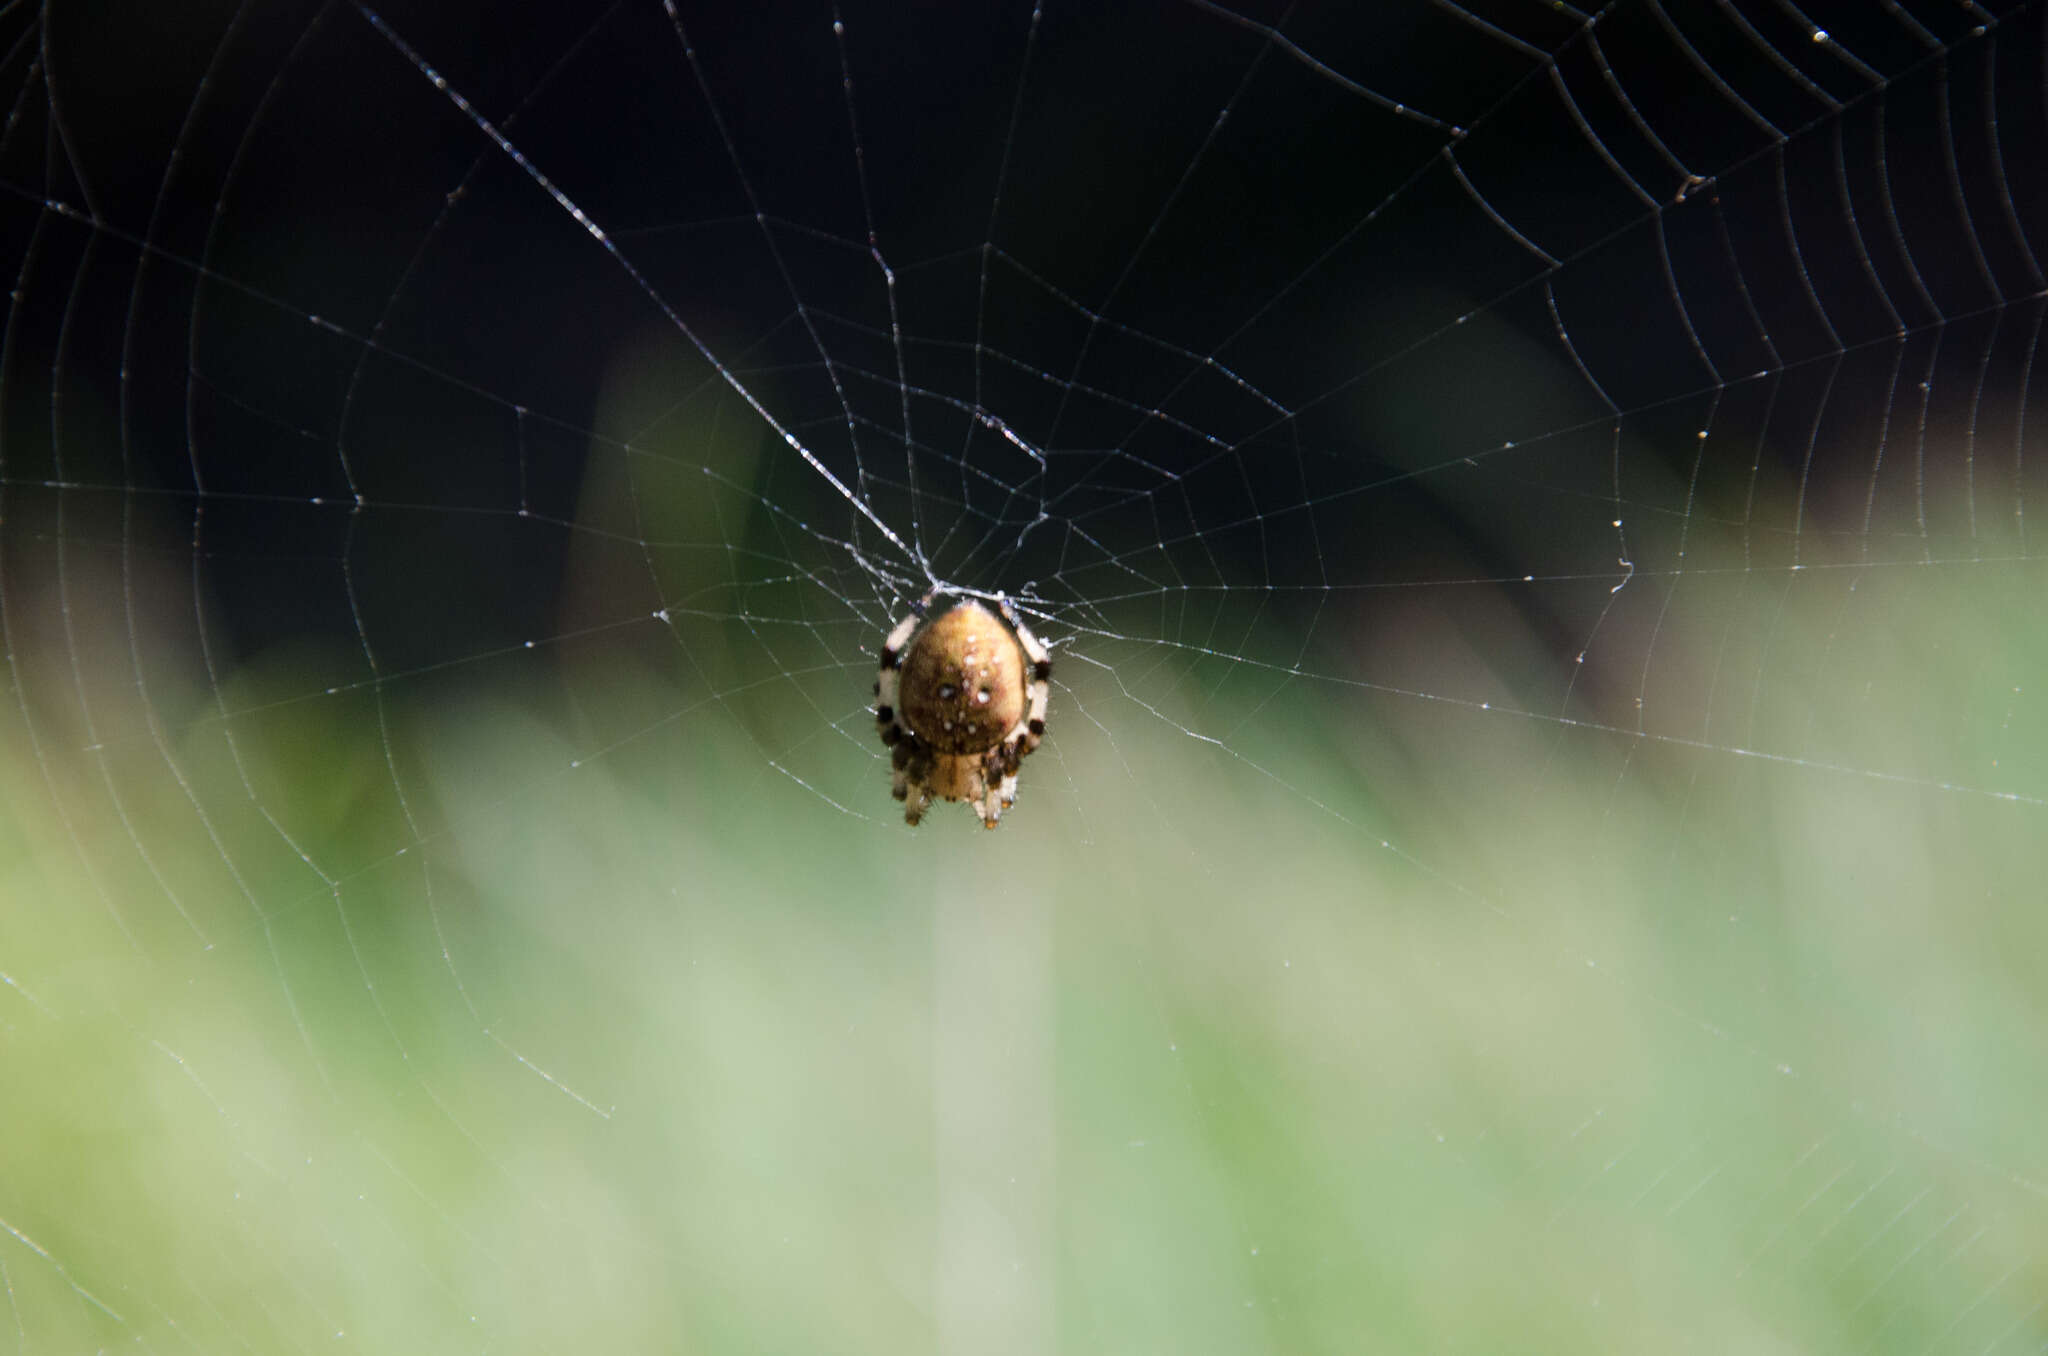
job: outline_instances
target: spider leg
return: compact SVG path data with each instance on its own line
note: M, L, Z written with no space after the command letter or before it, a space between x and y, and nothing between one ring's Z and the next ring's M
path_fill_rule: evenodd
M1025 720L1021 728L1020 755L1035 752L1043 737L1046 726L1046 715L1050 687L1049 680L1035 680L1028 686L1029 702Z
M1033 664L1050 663L1050 650L1045 644L1038 640L1024 623L1007 597L998 595L997 604L1002 616L1016 635L1028 658Z
M998 596L998 605L1004 618L1014 632L1028 663L1030 676L1027 685L1028 707L1023 725L1019 756L1035 751L1043 737L1049 700L1052 663L1049 647L1035 637L1018 615L1007 598Z
M881 656L881 667L885 674L895 672L900 665L903 650L911 636L923 620L921 615L913 613L900 621L892 630L885 641Z
M1016 778L1014 774L1015 758L1011 743L1007 742L990 751L983 757L977 770L976 781L978 794L971 799L972 807L988 829L996 829L1002 812L1014 806Z
M894 720L898 707L901 664L904 650L922 619L921 615L915 612L897 624L886 638L880 654L880 670L875 689L877 722L883 727L884 740L888 743L888 730Z

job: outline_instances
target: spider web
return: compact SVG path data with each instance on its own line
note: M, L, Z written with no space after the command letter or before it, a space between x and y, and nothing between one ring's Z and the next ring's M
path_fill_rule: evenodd
M2047 570L2029 541L2047 221L2042 12L2035 5L1734 3L1018 6L717 8L623 0L518 20L463 4L6 7L0 219L14 281L0 360L0 634L8 656L0 980L0 1349L567 1349L1184 1350L1556 1347L2022 1351L2048 1343L2042 884L2048 864ZM880 637L929 588L1011 599L1057 657L1049 732L998 835L951 805L904 829L867 699Z

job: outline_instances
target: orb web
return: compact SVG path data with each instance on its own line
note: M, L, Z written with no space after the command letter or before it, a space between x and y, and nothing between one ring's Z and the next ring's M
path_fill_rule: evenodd
M2044 306L2043 29L2038 6L1734 4L1002 7L910 14L826 4L763 17L625 0L513 22L475 6L342 4L1 9L0 213L13 280L0 356L0 617L11 832L0 931L0 1085L34 1090L0 1157L0 1330L22 1347L555 1346L737 1336L802 1345L1093 1348L1196 1334L1289 1350L1363 1322L1433 1345L1488 1345L1514 1308L1450 1304L1457 1277L1554 1267L1530 1306L1583 1346L1648 1347L1682 1331L1849 1350L2022 1350L2048 1339L2037 956L2048 772L2035 374ZM881 637L929 589L1009 599L1057 657L1050 729L998 844L939 814L907 848L868 696ZM1178 1308L1132 1304L1151 1253L1200 1280ZM797 1314L772 1278L835 1274Z

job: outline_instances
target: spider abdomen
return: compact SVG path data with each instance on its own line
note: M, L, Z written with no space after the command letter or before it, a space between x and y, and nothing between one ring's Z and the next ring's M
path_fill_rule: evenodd
M971 601L955 606L920 630L902 664L897 700L903 724L939 755L970 755L982 753L1000 744L1025 716L1027 676L1022 651L1008 627L988 610Z

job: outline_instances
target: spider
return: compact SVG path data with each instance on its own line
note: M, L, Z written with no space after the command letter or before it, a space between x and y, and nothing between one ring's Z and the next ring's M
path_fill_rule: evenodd
M876 713L881 741L892 749L892 796L905 804L905 822L917 826L933 798L968 801L988 829L996 828L1002 811L1014 805L1019 761L1038 747L1045 732L1051 661L1047 647L1032 635L1005 597L997 596L995 612L972 598L962 598L934 612L935 590L924 595L886 637L880 655Z

